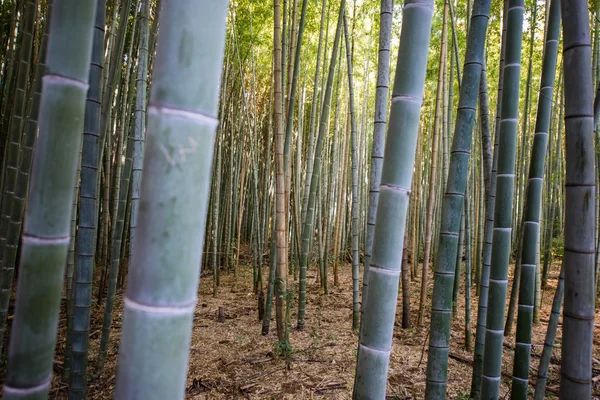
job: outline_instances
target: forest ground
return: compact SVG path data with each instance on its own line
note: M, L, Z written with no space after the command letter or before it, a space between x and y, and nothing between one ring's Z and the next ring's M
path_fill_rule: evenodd
M333 272L331 267L329 295L323 295L316 280L316 264L308 270L308 295L305 331L291 330L292 357L276 358L275 344L277 340L275 328L274 311L269 336L261 336L261 324L257 317L257 297L252 291L252 267L241 267L238 276L222 274L217 296L212 296L212 280L210 275L202 276L193 329L186 397L194 399L351 399L358 334L352 331L352 284L350 263L340 267L340 286L333 287ZM400 327L402 307L399 296L387 391L389 399L424 399L430 300L429 298L423 326L404 330ZM95 371L95 362L98 352L104 307L93 308L90 349L90 366L92 375L96 376L89 385L88 399L111 399L114 392L120 330L122 322L122 291L118 291L107 364L99 377ZM468 399L472 369L472 352L464 349L464 297L462 286L458 314L452 322L448 393L448 399ZM543 293L541 323L534 325L530 388L532 393L560 265L554 264L550 275L549 288ZM60 321L58 345L55 360L55 375L50 399L66 399L66 386L61 385L59 378L62 367L66 319L63 315ZM558 398L561 326L560 324L550 370L547 398ZM501 396L508 399L513 354L514 334L505 339ZM415 325L417 318L420 282L411 283L411 322ZM594 377L600 374L600 336L596 332L594 351ZM472 336L474 344L477 307L477 298L473 289L472 304ZM218 307L224 307L225 322L217 322ZM595 398L600 398L600 382L596 380L594 386ZM595 331L600 330L600 312L596 317ZM294 327L296 320L294 307L291 320ZM296 284L290 275L290 283L294 289ZM269 276L265 265L262 276Z

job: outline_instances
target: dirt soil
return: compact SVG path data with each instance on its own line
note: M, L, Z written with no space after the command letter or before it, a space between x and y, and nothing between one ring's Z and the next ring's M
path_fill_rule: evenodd
M222 274L217 296L213 296L211 276L202 276L194 322L186 393L188 399L351 399L358 335L352 331L352 290L351 265L340 266L340 284L336 288L331 281L329 295L323 295L316 280L316 266L311 267L308 273L308 295L305 330L291 330L292 357L277 358L274 345L277 341L273 309L270 334L261 336L261 324L257 317L257 298L252 289L252 271L250 267L241 267L238 276ZM400 327L402 304L399 298L387 389L388 399L424 399L430 300L423 326L404 329ZM118 292L107 363L99 376L95 368L101 333L103 307L95 305L93 309L90 349L90 367L93 378L89 385L88 399L111 399L114 390L120 331L122 322L122 292ZM464 294L461 293L458 315L453 319L449 365L448 399L468 399L472 369L472 352L465 350L464 327ZM559 265L554 265L549 280L550 288L544 292L541 322L534 326L530 386L532 394L558 274ZM62 367L66 319L60 320L59 341L55 358L55 376L50 399L66 399L66 386L61 384L59 378ZM558 398L561 325L559 325L548 385L547 398ZM505 340L501 396L508 399L513 354L514 334ZM596 335L594 353L595 394L600 394L600 336ZM416 324L419 296L420 280L411 283L411 321ZM477 305L477 297L472 290L472 336L474 342ZM217 322L218 307L223 307L225 314L224 322ZM290 275L289 284L297 291L297 284ZM597 315L595 329L600 329L600 315ZM294 308L291 320L294 327L296 321ZM262 276L269 276L265 266Z

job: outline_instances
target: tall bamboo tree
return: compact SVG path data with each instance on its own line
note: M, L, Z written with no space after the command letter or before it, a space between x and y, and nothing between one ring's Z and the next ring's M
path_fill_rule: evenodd
M485 63L482 72L482 78L480 88L480 98L479 103L482 144L484 157L484 170L488 184L486 186L486 202L484 232L484 241L482 255L482 270L480 275L477 323L473 362L473 369L471 387L471 396L476 400L480 399L483 369L483 360L485 340L485 331L487 319L490 268L492 252L492 245L493 227L495 212L496 184L496 178L498 162L498 147L500 118L502 102L501 101L503 89L503 70L506 47L506 35L508 0L504 0L502 19L502 32L498 80L496 110L493 149L491 145L491 137L489 119L489 108L487 96L487 81Z
M2 263L2 268L0 272L0 336L4 336L6 325L9 302L12 289L16 259L20 236L20 232L29 180L29 175L31 168L33 149L36 138L38 117L42 83L42 78L45 72L45 56L49 23L44 26L44 34L40 48L40 58L36 66L33 87L33 98L30 105L22 146L18 154L19 169L12 198L3 198L2 202L12 202L9 215L11 219L9 225L3 233L6 243L0 242L4 247L0 256ZM22 96L27 97L26 93L16 88L15 98ZM18 118L24 118L24 116L18 117L16 112L12 117L16 119L13 123L19 124ZM51 3L49 3L47 13L51 11ZM20 65L25 69L22 59ZM3 347L0 343L0 353Z
M139 229L129 270L127 291L124 300L124 316L115 399L151 399L184 398L187 362L202 254L199 243L203 243L209 194L214 136L217 123L216 118L228 1L214 1L180 0L163 3L160 15L160 28L148 111L147 154L145 158L138 224ZM181 45L194 47L199 51L181 52Z
M322 105L322 110L315 148L315 157L312 170L312 175L306 216L303 227L300 260L300 279L298 305L298 320L297 325L298 329L303 329L305 323L304 319L306 303L306 272L308 261L308 254L313 235L313 230L316 196L321 170L323 146L329 121L329 116L336 62L338 57L338 51L345 9L345 0L341 1L333 45L326 87Z
M3 165L2 199L0 209L0 333L4 332L6 324L7 313L14 277L15 262L17 251L19 232L15 232L11 223L11 217L20 222L22 215L17 214L17 209L14 205L18 177L23 127L27 118L26 113L29 74L33 44L33 30L38 8L38 1L28 0L24 5L23 27L21 28L20 53L15 84L12 111L9 121ZM0 343L0 353L4 344Z
M286 329L284 325L284 313L285 297L287 293L286 282L288 255L287 223L286 212L285 179L284 148L283 115L283 94L281 32L280 24L281 20L279 0L274 0L274 7L274 88L274 107L275 163L275 176L276 230L277 264L274 288L276 299L276 319L278 339L281 343L287 341Z
M293 127L294 115L294 107L300 69L300 59L306 16L307 0L303 0L298 35L293 64L290 62L290 70L293 70L290 86L290 91L288 99L287 118L285 134L285 139L283 152L286 183L287 182L291 183L291 172L289 168L287 168L289 161L290 163L289 156L292 138L291 132ZM300 286L306 286L305 282L306 276L303 277L301 272L300 280L304 279L304 285L300 282ZM289 206L288 201L285 206ZM287 189L288 193L289 195L289 189Z
M444 86L444 72L446 68L447 50L448 2L445 0L443 14L441 40L441 46L439 58L438 75L433 130L431 139L432 143L432 149L430 161L429 186L428 190L424 245L424 255L421 279L421 290L417 326L421 326L428 292L428 282L429 264L431 248L431 240L433 232L434 208L436 201L436 189L439 187L436 185L437 173L439 140L442 120L447 115L442 115L443 107L442 100L444 96L443 90Z
M469 240L471 225L469 208L469 201L470 203L468 188L465 193L465 202L464 207L465 211L464 215L465 235L465 307L465 348L467 351L471 351L472 340L471 335L471 290L472 286L471 284L472 280L471 261L471 241ZM457 262L461 262L460 258Z
M506 298L512 227L512 214L515 171L516 145L518 125L518 104L520 82L522 31L524 7L523 0L509 0L507 15L507 31L505 61L503 69L503 85L500 126L498 133L498 162L496 178L496 188L494 224L489 282L489 291L484 353L482 388L482 399L495 398L499 397Z
M306 162L306 173L302 206L301 222L304 223L310 190L310 181L312 177L312 170L314 158L314 147L315 126L317 118L317 110L319 87L319 80L321 61L321 57L323 45L323 34L325 22L327 0L322 0L321 15L318 46L317 51L315 72L313 84L313 96L311 102L310 125L309 137Z
M519 290L519 301L515 347L515 357L513 369L512 399L527 399L532 328L535 274L536 268L536 255L538 246L542 193L547 144L556 68L560 22L560 0L552 0L547 23L543 65L540 86L534 136L531 153L529 174L526 192L527 196L525 204L523 238L521 258L521 280Z
M131 188L131 202L130 207L131 211L129 236L130 235L129 259L131 259L135 242L134 241L137 230L137 218L139 211L139 203L145 148L146 118L148 75L148 69L150 54L153 47L149 47L149 41L151 37L148 31L148 27L149 21L142 20L140 27L140 39L138 53L138 65L136 85L137 85L136 94L134 130L134 148L132 165ZM149 16L148 13L143 12L140 17L146 20ZM160 10L160 3L156 7L156 13ZM156 14L154 24L156 25L157 17ZM144 3L142 7L147 6Z
M23 20L19 30L20 34L19 60L17 64L17 73L15 82L13 104L8 126L7 143L5 148L4 161L2 202L0 220L0 247L3 266L3 273L12 276L13 265L9 265L8 261L7 237L8 227L11 217L11 212L18 172L23 127L26 120L26 109L30 68L32 55L32 50L34 46L34 26L37 16L39 0L28 0L23 2Z
M395 81L391 102L390 121L385 147L377 214L373 238L372 256L369 267L369 289L366 296L359 345L353 395L354 399L385 398L388 366L390 357L403 246L400 242L404 237L419 127L420 112L423 96L434 3L430 0L406 0L403 9L403 21L398 54Z
M357 139L356 122L354 101L354 90L352 68L352 54L348 29L347 16L344 14L344 33L346 48L348 84L349 90L349 107L351 131L351 165L352 173L351 182L352 194L351 217L351 238L352 270L353 294L353 318L352 329L359 329L359 255L358 232L358 180Z
M97 0L56 0L53 5L51 24L39 116L39 137L36 145L22 243L16 307L9 350L7 373L4 388L4 399L29 399L46 398L50 387L55 343L64 270L70 237L71 207L74 191L84 113L92 46L93 27Z
M593 120L593 91L591 71L591 53L588 3L569 0L562 0L561 4L563 31L563 52L565 103L565 147L566 151L564 261L565 284L563 320L563 335L561 363L560 399L572 398L591 398L592 361L592 348L594 321L594 265L595 245L594 241L595 215L594 193L595 183Z
M108 352L108 345L113 315L114 301L121 260L121 244L123 240L126 208L132 169L132 160L134 139L127 134L122 134L120 138L120 148L127 141L125 164L121 171L117 168L117 180L121 181L116 184L113 190L115 194L113 218L113 226L108 289L105 306L105 310L100 347L100 353L98 359L98 366L101 371L106 360ZM121 130L129 131L128 90L130 75L133 69L132 60L133 48L137 19L133 24L131 40L127 58L129 64L124 83L123 104L123 112L121 124ZM139 54L143 52L147 54L150 0L141 0L139 16L136 5L136 16L140 23ZM145 108L146 96L143 92L139 97L142 104L136 103L136 107ZM122 151L117 151L117 165L121 166ZM142 75L141 80L145 80L146 76ZM145 86L140 89L145 90ZM138 64L138 73L140 66Z
M372 250L374 230L376 218L385 144L385 137L388 111L390 63L390 36L392 24L393 0L381 0L380 14L378 58L375 99L375 108L373 124L373 131L369 188L369 194L365 243L365 249L361 312L364 312L369 282L369 269Z
M70 360L69 391L71 398L84 398L87 385L87 373L89 338L90 308L95 257L97 224L96 212L98 201L98 168L99 124L101 112L100 106L102 95L102 79L104 59L104 33L106 0L97 0L97 10L94 30L92 56L90 63L89 88L87 94L83 132L81 163L79 201L79 220L75 252L75 267L72 299L68 299L73 312L69 317L70 329L67 333L70 339L66 351L66 359Z
M286 160L288 159L291 145L291 133L293 126L295 101L298 83L298 79L300 70L300 61L303 38L306 16L306 11L308 0L302 0L302 7L296 47L292 46L294 53L293 63L291 57L288 70L293 75L289 77L290 83L289 95L287 101L287 110L286 115L287 117L285 131L284 156ZM286 170L287 175L290 175ZM296 2L299 0L293 0Z
M113 29L110 33L114 36L114 40L111 45L112 49L107 56L107 62L104 72L105 79L103 91L101 110L101 116L99 128L100 137L99 158L101 161L104 150L107 137L107 131L110 124L110 117L112 110L111 106L114 98L115 84L120 81L122 68L116 66L118 63L120 67L122 61L128 24L128 17L131 7L132 0L123 0L118 18L119 22L117 33L114 26L116 22L117 8L115 8L115 15L113 21Z
M459 97L459 104L452 145L447 183L442 204L438 251L436 257L430 329L429 353L427 371L426 398L444 398L446 389L452 303L452 291L457 258L458 238L464 202L464 198L468 177L468 169L471 147L473 126L475 121L476 107L479 94L479 86L484 57L484 47L489 18L490 0L474 0L465 56L464 69Z

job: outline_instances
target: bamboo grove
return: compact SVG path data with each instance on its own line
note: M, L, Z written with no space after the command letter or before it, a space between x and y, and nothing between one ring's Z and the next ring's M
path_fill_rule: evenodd
M412 398L541 399L553 394L562 399L587 399L599 393L600 355L593 345L600 267L600 153L595 147L600 135L600 7L572 0L407 0L402 4L389 0L1 0L0 5L0 347L3 399L69 398L172 399L190 396L189 364L195 358L198 309L208 296L218 303L240 283L250 282L245 308L258 309L251 326L255 336L272 344L269 360L290 371L307 336L317 342L324 300L343 295L345 316L337 322L350 334L339 346L353 350L346 380L318 390L345 390L342 398L384 399L398 392L398 348L407 336L417 339L421 360L403 373L421 386L406 395ZM463 363L460 392L452 368L456 359ZM108 380L109 393L96 393L97 381Z

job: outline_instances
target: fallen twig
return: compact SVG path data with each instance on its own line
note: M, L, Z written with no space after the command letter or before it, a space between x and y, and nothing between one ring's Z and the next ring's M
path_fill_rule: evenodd
M320 388L316 389L316 393L320 393L331 390L341 389L345 389L346 387L346 383L342 382L338 383L330 383Z

